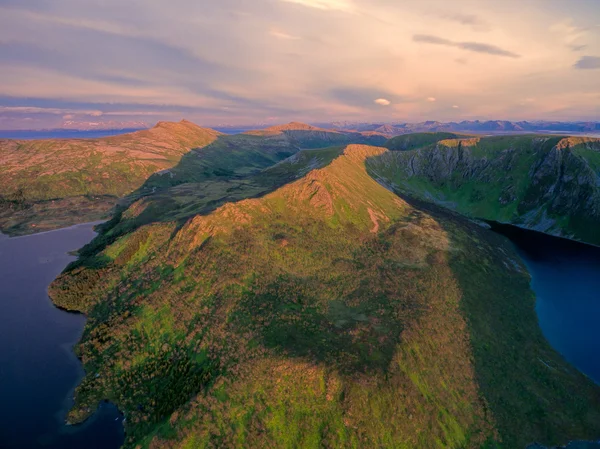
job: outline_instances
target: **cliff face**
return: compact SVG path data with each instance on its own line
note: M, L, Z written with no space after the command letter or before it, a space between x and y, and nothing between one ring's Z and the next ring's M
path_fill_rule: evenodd
M389 152L368 162L371 172L382 182L399 191L438 203L473 217L508 222L533 229L600 245L600 230L597 225L600 221L600 143L599 139L526 136L443 140L435 144L408 151Z

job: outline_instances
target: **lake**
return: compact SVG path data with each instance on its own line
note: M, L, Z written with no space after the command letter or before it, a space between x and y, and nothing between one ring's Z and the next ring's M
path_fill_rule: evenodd
M73 352L73 345L80 339L85 323L85 316L62 311L53 306L47 294L47 287L75 257L67 254L89 242L95 235L92 224L83 224L55 231L13 238L0 234L0 445L1 449L31 449L35 448L56 449L118 449L124 441L123 418L114 405L103 402L94 416L81 426L64 426L66 413L72 403L73 389L83 377L83 368Z
M540 326L545 336L552 346L564 356L564 358L600 385L600 248L575 242L512 226L492 223L492 229L508 237L514 244L527 266L532 278L531 285L536 295L536 308Z

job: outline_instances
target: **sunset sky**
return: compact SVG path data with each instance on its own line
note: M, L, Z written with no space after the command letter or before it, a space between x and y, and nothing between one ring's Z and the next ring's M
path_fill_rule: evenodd
M0 129L58 127L65 121L147 121L188 119L204 125L274 123L296 120L312 122L339 120L396 122L430 120L497 119L600 120L600 1L596 0L454 0L407 1L385 0L51 0L0 0Z

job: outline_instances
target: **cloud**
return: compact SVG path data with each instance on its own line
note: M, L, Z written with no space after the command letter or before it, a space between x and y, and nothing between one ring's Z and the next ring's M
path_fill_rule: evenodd
M64 113L65 111L61 109L57 108L47 108L31 106L0 106L0 113L23 114L35 114L39 113L52 114L59 115Z
M308 7L322 10L337 11L350 12L352 13L356 11L354 5L350 2L346 0L279 0L287 3L292 3Z
M452 108L455 109L459 109L459 106L457 105L453 105Z
M594 56L583 56L575 63L573 67L577 69L600 69L600 57Z
M70 120L75 118L75 115L71 114L66 114L65 116L64 114L62 118L65 120Z
M447 20L455 22L463 25L472 27L476 31L488 31L490 28L487 22L479 17L473 14L453 13L445 14L440 16Z
M85 109L78 110L69 108L50 107L30 106L0 106L0 114L9 114L13 115L28 114L38 114L61 115L71 115L75 113L94 116L100 116L104 113L100 112L102 111Z
M413 36L413 41L415 42L433 44L440 45L455 46L456 44L449 40L439 37L431 35L423 35L419 34Z
M289 34L275 29L273 29L268 33L272 36L279 39L288 40L300 40L300 37L292 35Z
M560 36L567 47L574 51L579 51L588 46L581 43L581 39L585 38L589 30L588 28L576 25L572 18L568 18L551 26L550 30Z
M129 111L116 111L104 112L103 115L108 116L158 116L165 115L165 111L152 111L134 110Z
M468 111L469 117L535 119L558 118L557 104L570 108L563 118L598 119L598 70L569 70L583 55L600 55L596 42L595 16L577 2L544 11L522 8L518 21L496 1L448 0L409 1L385 0L239 0L206 1L177 0L173 2L52 0L0 0L0 106L39 107L57 111L0 112L4 124L11 114L15 123L28 115L52 123L67 114L78 119L91 110L104 113L94 121L152 115L151 119L188 118L202 124L264 122L267 117L277 117L277 121L381 120L455 119L459 111ZM575 20L561 24L569 36L548 30L553 23L570 16ZM502 60L477 55L487 53L514 63L515 52L524 56L515 64L493 64ZM526 109L516 105L529 96L539 98ZM426 101L428 94L439 98L434 104ZM591 60L584 59L577 66L589 67ZM481 34L487 24L495 33ZM377 17L395 26L383 26ZM426 49L437 53L424 58ZM387 107L374 100L389 100ZM145 5L140 15L139 2Z
M358 87L350 87L332 88L324 94L336 102L349 106L362 109L367 108L374 108L374 105L387 106L393 103L399 103L403 101L403 98L395 95L391 92L373 88Z
M428 97L427 100L429 102L435 102L436 100L436 98L434 97Z
M456 42L436 36L430 35L417 34L412 37L414 42L460 48L464 50L492 55L514 58L520 58L520 55L493 45L484 43L474 42Z

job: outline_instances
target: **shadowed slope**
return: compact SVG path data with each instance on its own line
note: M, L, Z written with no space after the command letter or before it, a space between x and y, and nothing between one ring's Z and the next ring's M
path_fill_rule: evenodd
M265 169L257 171L257 161L268 160L265 156L260 155L251 166L242 165L238 168L242 171L250 171L248 175L236 174L206 176L200 169L193 170L193 164L206 164L207 169L213 172L220 170L219 159L212 160L209 156L205 162L195 156L191 168L185 165L191 160L185 157L174 171L180 175L190 173L199 180L179 183L172 186L163 186L136 200L132 199L129 206L119 210L111 220L101 226L101 235L79 251L81 258L77 263L82 264L95 263L91 257L92 263L88 259L119 238L146 224L160 222L176 222L182 224L191 217L200 214L207 214L226 203L261 196L287 183L295 180L312 170L327 165L343 152L343 147L332 147L315 150L303 150L284 160ZM173 176L172 180L179 180L179 176ZM244 163L247 159L243 159L237 163ZM210 167L207 162L217 164Z
M442 132L434 132L432 133L418 133L403 135L392 138L385 143L385 147L392 151L406 151L424 147L448 139L454 139L458 138L458 135L452 133Z
M88 257L88 263L74 265L52 285L51 296L59 306L87 312L89 319L78 351L88 373L78 389L71 420L85 419L102 397L114 400L127 415L127 447L367 447L480 447L503 439L509 449L536 440L553 443L600 432L598 389L569 367L539 338L527 275L507 241L452 215L411 206L374 181L366 172L365 159L384 156L386 149L351 144L329 164L260 198L225 204L207 215L192 217L181 227L174 223L156 223L143 226ZM514 373L506 369L519 345L557 369L540 372L536 358L519 360L524 366ZM518 393L504 390L521 382L536 393L522 409L511 410ZM535 331L514 334L513 324L500 318L518 316ZM483 291L467 282L483 276L495 288ZM506 380L492 382L495 368ZM565 413L552 414L558 403Z

